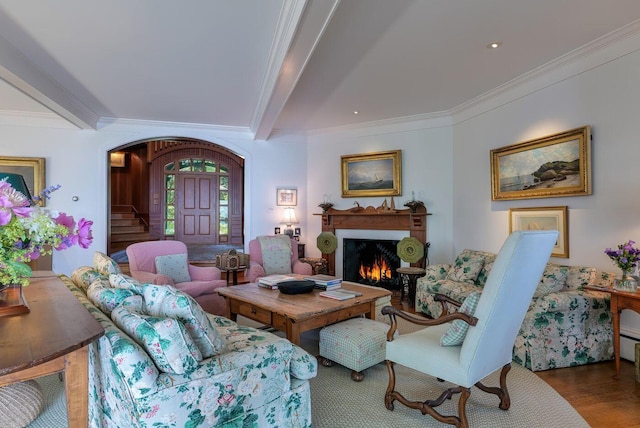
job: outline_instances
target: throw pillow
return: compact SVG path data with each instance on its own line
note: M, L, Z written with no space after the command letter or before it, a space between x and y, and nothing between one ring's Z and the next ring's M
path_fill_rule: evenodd
M101 252L95 251L93 260L94 268L102 275L107 276L111 274L118 274L122 273L121 269L115 261L105 254Z
M288 235L278 235L276 236L258 236L257 238L260 244L263 263L262 265L266 275L283 274L292 273L291 261L292 253L291 244L291 240Z
M188 260L186 252L181 254L177 254L158 256L155 259L156 273L166 275L172 279L176 283L188 282L191 281L188 268Z
M132 290L113 288L107 279L98 279L89 286L87 290L87 298L103 312L109 315L114 308L121 304L123 300L136 294Z
M564 288L567 277L567 268L557 265L551 264L547 264L534 294L534 298L542 297L553 292L559 292Z
M474 283L484 265L485 257L482 255L477 254L469 250L465 250L459 254L454 263L450 268L447 274L447 279L455 281L459 281L471 283Z
M454 320L449 328L441 338L440 343L441 346L456 346L462 344L469 328L469 324L461 320ZM473 292L467 297L459 308L459 312L464 313L470 316L473 316L477 307L481 294L480 292Z
M203 358L199 350L195 345L183 325L177 320L169 318L158 318L135 312L130 312L131 307L119 306L111 314L112 319L116 325L131 337L141 346L145 349L161 372L180 374L189 373L197 368L198 364Z
M141 295L144 284L127 275L121 274L110 274L109 279L110 285L115 288L121 289L130 290L137 294Z
M78 268L73 271L71 276L72 282L86 293L87 290L90 284L103 276L95 269L91 267L87 266L83 266Z
M172 287L149 284L143 290L147 314L157 317L168 317L180 320L184 325L205 359L225 351L224 341L212 324L206 313L191 296Z

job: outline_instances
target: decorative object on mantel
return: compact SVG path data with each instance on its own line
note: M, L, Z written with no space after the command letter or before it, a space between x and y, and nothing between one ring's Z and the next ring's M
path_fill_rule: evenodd
M334 233L328 232L323 232L317 236L317 246L321 253L326 254L332 254L336 250L337 246L337 238Z
M636 268L637 263L640 259L640 249L634 248L635 241L629 240L628 242L618 245L617 249L613 250L611 248L607 248L605 252L622 271L622 278L614 281L614 288L621 291L635 292L637 289L638 281L635 277L631 275L632 270Z
M416 213L419 206L420 207L424 207L424 203L421 201L417 201L419 200L412 199L412 200L405 203L404 206L408 207L411 211L412 213Z
M32 199L21 175L1 173L0 177L5 176L0 182L0 287L8 289L0 292L8 294L0 298L2 308L0 315L16 313L10 308L18 304L22 309L21 313L28 312L28 307L24 301L21 290L17 290L17 304L12 285L23 286L27 285L32 274L31 269L26 263L36 259L42 255L51 254L53 249L63 250L78 244L81 248L88 248L92 241L91 222L83 218L76 224L73 217L61 212L48 210L39 206L31 206ZM60 187L56 186L43 190L43 197L48 198L50 193Z
M323 209L323 213L326 213L332 206L333 208L333 204L329 202L324 202L320 204L317 206Z
M353 205L354 205L354 208L351 208L350 211L353 212L358 212L362 210L363 209L357 201L355 201Z

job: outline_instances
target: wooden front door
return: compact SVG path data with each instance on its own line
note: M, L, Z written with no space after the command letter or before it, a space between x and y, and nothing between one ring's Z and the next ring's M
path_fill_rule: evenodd
M216 174L189 174L181 173L177 175L178 180L176 212L176 239L187 244L210 243L217 243L217 191Z

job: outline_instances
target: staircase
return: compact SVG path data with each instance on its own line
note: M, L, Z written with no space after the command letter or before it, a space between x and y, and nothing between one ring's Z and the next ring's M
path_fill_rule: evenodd
M110 249L111 253L126 249L128 245L137 242L153 240L148 233L148 227L142 218L139 217L134 207L127 205L116 205L112 206L111 221L111 245Z

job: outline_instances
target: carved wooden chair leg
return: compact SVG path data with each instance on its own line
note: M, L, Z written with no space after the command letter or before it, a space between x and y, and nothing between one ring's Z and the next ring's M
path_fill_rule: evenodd
M458 411L459 423L455 426L462 428L468 428L468 422L466 412L466 403L470 395L470 388L460 388L462 389L458 405Z
M508 410L510 407L510 398L507 387L506 383L506 379L507 375L511 368L511 363L504 365L500 374L500 388L492 387L488 387L479 382L475 385L480 389L485 392L497 395L500 399L499 408L503 410Z
M388 368L389 380L388 386L385 395L385 405L387 409L393 411L394 409L394 404L395 398L393 395L395 387L395 378L394 363L386 359L387 370Z

